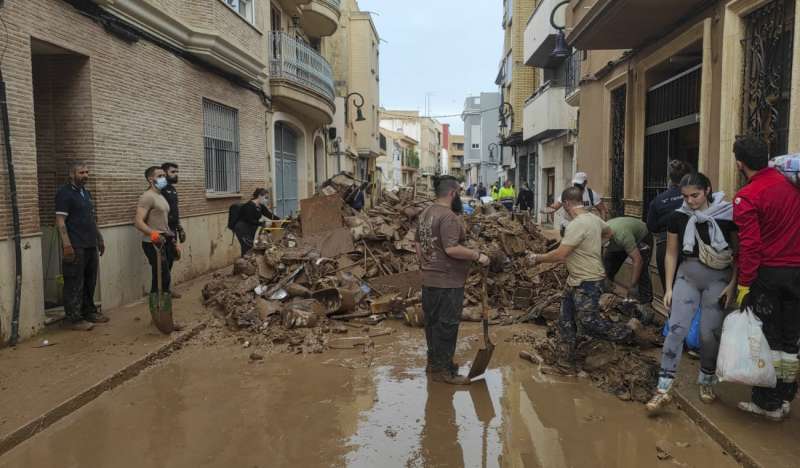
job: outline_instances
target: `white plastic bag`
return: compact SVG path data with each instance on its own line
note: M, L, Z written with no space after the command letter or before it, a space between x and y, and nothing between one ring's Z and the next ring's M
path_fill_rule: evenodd
M720 382L733 382L747 385L773 388L776 384L776 373L772 360L770 348L762 330L762 323L749 308L743 311L734 311L727 316L724 321L717 363L716 374Z

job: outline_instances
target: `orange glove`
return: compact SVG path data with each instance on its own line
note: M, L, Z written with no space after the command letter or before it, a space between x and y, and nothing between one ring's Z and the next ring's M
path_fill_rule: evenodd
M153 244L155 244L159 245L164 242L162 236L161 238L161 233L157 231L152 231L150 235L150 239Z

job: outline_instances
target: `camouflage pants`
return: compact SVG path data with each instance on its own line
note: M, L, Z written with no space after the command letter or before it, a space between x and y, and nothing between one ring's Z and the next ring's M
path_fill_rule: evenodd
M602 291L602 281L586 281L575 287L567 287L562 300L559 324L560 343L569 359L574 359L577 339L578 334L620 343L631 338L632 330L623 324L614 323L601 317L599 302Z

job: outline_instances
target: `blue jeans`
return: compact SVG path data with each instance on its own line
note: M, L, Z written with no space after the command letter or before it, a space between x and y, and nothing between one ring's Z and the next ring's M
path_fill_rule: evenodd
M586 281L575 287L567 287L562 300L559 327L560 338L561 344L567 347L566 351L570 359L574 359L577 339L578 334L585 335L595 338L616 342L621 342L629 340L632 334L632 330L623 324L614 323L601 317L599 302L602 291L603 281Z

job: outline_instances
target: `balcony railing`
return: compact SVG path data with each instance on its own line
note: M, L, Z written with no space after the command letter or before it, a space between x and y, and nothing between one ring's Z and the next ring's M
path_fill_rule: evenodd
M315 50L305 43L294 38L283 32L271 32L270 63L271 78L287 80L317 92L333 102L334 99L334 89L332 69L329 63ZM337 0L329 0L337 3Z
M332 8L333 8L338 11L340 10L341 6L341 0L321 0L323 4L324 3L327 4Z
M565 81L565 95L568 97L578 90L580 83L581 73L582 51L574 50L568 59L566 66Z

